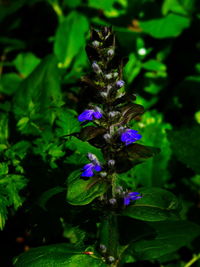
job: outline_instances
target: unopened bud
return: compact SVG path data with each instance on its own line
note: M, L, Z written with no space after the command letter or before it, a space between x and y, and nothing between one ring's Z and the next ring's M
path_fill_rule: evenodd
M90 153L88 153L87 156L90 161L98 160L97 159L97 158L94 154Z
M99 173L102 178L106 177L107 175L107 173L105 172L101 172Z
M116 72L114 73L113 74L114 79L115 78L118 77L118 73Z
M100 94L103 98L107 98L108 94L107 92L101 92Z
M109 49L107 52L107 54L110 58L111 57L114 55L114 50L113 49Z
M113 167L115 164L115 160L112 159L108 161L108 165L109 167Z
M110 79L112 79L112 74L110 73L108 74L107 75L106 73L105 78L109 80Z
M118 128L118 134L120 135L124 132L126 128L121 126L121 127Z
M115 189L115 193L118 194L122 194L123 190L122 186L117 186Z
M92 63L92 68L94 72L98 74L102 73L102 71L98 64L95 62Z
M100 244L100 249L102 253L106 253L107 249L107 248L104 244Z
M100 43L101 42L99 42L95 40L95 41L92 42L92 44L95 48L99 47Z
M118 88L120 88L124 86L125 82L122 80L120 80L116 82L117 89Z
M113 263L115 260L116 259L112 256L109 256L108 258L108 262Z
M109 133L107 133L103 135L103 138L109 143L110 142L112 137L111 136Z
M109 202L111 205L115 205L117 202L118 201L114 198L110 199L109 198Z
M112 111L108 113L108 114L110 118L114 118L118 116L119 114L120 116L120 112L118 111Z

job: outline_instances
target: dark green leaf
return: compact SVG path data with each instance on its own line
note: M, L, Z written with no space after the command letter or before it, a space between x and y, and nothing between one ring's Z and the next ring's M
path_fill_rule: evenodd
M141 240L136 242L133 242L130 246L129 250L133 256L139 259L148 260L157 259L162 256L175 251L191 242L194 238L200 235L200 227L195 224L191 222L185 221L179 221L175 222L169 221L164 222L160 222L150 223L149 225L155 229L156 235L154 239L145 240Z
M40 62L40 59L35 56L34 54L30 53L21 53L20 52L13 62L15 66L21 75L24 77L28 76L35 68Z
M179 160L198 173L200 173L200 163L199 165L200 159L200 152L199 154L200 148L200 127L198 126L193 126L195 127L186 128L180 129L182 130L170 131L168 134L169 141L171 142L171 146L173 150L174 153Z
M100 178L96 177L92 177L88 180L83 180L80 175L80 171L75 171L70 174L70 175L67 180L68 185L67 192L67 201L72 205L84 205L88 204L93 201L96 197L101 196L106 191L107 187L106 185Z
M175 37L179 35L184 29L189 27L190 23L190 19L187 17L180 16L175 14L170 14L166 16L167 17L145 21L140 21L139 24L143 32L148 34L154 37L155 38L166 38Z
M58 244L56 245L52 245L34 248L27 252L22 254L14 259L14 266L19 267L75 267L79 266L84 267L92 266L97 267L102 267L106 266L100 258L99 259L90 255L83 255L84 250L78 249L68 244Z
M78 54L81 49L84 49L85 45L85 36L89 29L89 26L88 21L86 17L80 13L73 11L65 18L59 26L56 33L54 47L54 52L57 57L62 64L62 67L68 68L70 64L75 56Z
M155 188L142 188L137 191L141 193L143 197L141 199L137 200L135 204L130 205L126 207L122 214L123 215L133 218L145 221L161 221L168 220L170 219L175 220L179 218L178 214L179 208L179 203L177 199L172 193L167 191L163 189Z
M22 80L16 73L10 73L2 75L0 82L0 92L1 92L7 95L12 95L18 88Z

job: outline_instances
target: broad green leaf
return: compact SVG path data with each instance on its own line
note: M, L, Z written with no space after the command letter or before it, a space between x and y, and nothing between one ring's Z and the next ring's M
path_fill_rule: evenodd
M90 266L97 267L104 267L106 266L103 262L100 257L96 257L92 255L87 255L83 254L84 250L78 249L68 244L55 244L57 245L52 245L35 248L33 248L27 252L20 255L14 259L14 266L17 267L81 267L86 267Z
M67 190L67 201L72 205L84 205L88 204L93 201L96 197L101 196L106 191L107 187L105 183L98 177L91 177L90 179L86 180L81 179L80 172L81 171L75 171L70 174L70 175L67 180L68 187Z
M85 36L89 29L89 24L87 18L83 15L82 14L75 11L72 11L67 17L63 19L62 23L59 25L55 36L54 51L54 52L58 59L62 64L62 67L67 68L71 63L74 57L78 54L81 49L84 49L85 45Z
M124 72L125 80L130 84L140 72L142 65L141 61L138 59L137 58L134 53L131 53L129 56L129 60L125 66L124 68Z
M6 162L2 162L1 164L0 162L0 176L3 175L8 174L8 164Z
M135 176L136 180L136 183L142 184L144 186L162 186L169 178L168 163L170 159L171 155L171 151L170 144L167 138L167 130L171 129L171 125L163 121L162 114L158 113L154 110L143 113L141 124L139 122L139 131L142 136L143 143L152 146L156 146L160 148L160 152L152 158L148 160L141 165L136 166L133 171L133 176L131 177L131 181Z
M155 38L165 38L176 37L181 34L183 30L189 27L190 23L190 19L187 17L180 16L175 14L170 14L163 18L154 19L147 21L140 21L139 24L143 32L148 34Z
M2 75L2 76L0 80L0 92L5 94L7 95L11 95L16 92L19 87L20 84L22 80L19 75L18 75L15 73L9 73Z
M89 0L89 6L94 8L101 9L108 11L111 9L112 9L113 5L115 1L116 0L108 0L110 1L104 0Z
M199 174L200 172L200 163L199 165L200 159L200 153L199 155L200 147L200 127L198 126L194 126L189 128L184 128L180 130L172 131L168 132L168 137L171 144L171 149L172 147L173 152L179 160Z
M73 136L69 138L70 139L66 141L66 147L73 151L74 151L80 155L81 157L81 154L87 155L87 153L92 153L96 155L100 161L103 161L103 155L100 149L97 148L91 145L87 142L82 141L79 139Z
M179 208L179 203L177 199L172 193L167 191L163 189L155 188L151 187L153 188L144 188L138 189L138 193L139 191L141 193L143 197L135 202L135 203L130 205L126 207L122 214L123 215L133 218L145 221L154 221L175 220L179 218L178 214Z
M81 5L82 0L72 0L74 1L68 0L64 0L63 3L65 5L71 8L75 8L79 6L80 5Z
M142 65L144 69L152 71L166 71L166 67L165 64L162 63L156 60L152 59L149 60L143 63L143 65Z
M56 135L60 137L65 135L69 135L73 133L79 132L80 130L80 124L77 118L77 114L75 111L71 110L65 110L63 109L58 113L58 117L56 121L56 125L59 127L56 130Z
M35 68L40 62L40 59L35 56L34 54L30 53L22 53L18 54L16 58L15 58L13 62L15 66L18 71L23 77L24 78L28 76Z
M21 124L21 119L23 118L29 118L29 121L26 120L28 124L23 124L23 128L20 128L21 132L27 134L38 134L42 132L45 128L45 124L52 124L55 120L57 108L62 105L62 97L60 87L60 76L57 65L57 61L55 57L51 55L45 58L25 80L21 84L20 88L16 93L13 100L14 106L14 112L18 120L18 124Z
M165 15L169 13L170 11L176 13L183 15L189 15L189 14L192 10L194 8L195 0L164 0L162 7L162 11L163 15Z
M164 222L159 222L149 223L150 226L155 229L155 238L151 239L149 238L146 240L140 240L132 243L128 250L132 255L138 259L149 260L157 259L162 256L173 252L177 250L183 246L187 245L195 238L200 235L200 227L192 222L186 221L175 221L177 222L169 221Z

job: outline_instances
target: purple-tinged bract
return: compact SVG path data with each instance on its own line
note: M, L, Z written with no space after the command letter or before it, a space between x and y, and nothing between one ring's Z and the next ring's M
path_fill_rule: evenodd
M139 134L138 135L138 131L132 129L128 129L124 131L121 135L121 141L125 143L125 145L128 145L132 143L137 141L143 137Z

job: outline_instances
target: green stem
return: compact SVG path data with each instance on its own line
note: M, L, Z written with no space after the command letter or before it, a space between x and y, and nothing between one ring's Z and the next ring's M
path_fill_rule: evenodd
M200 252L198 255L194 255L192 259L187 263L186 264L184 267L189 267L194 264L194 263L200 259Z

